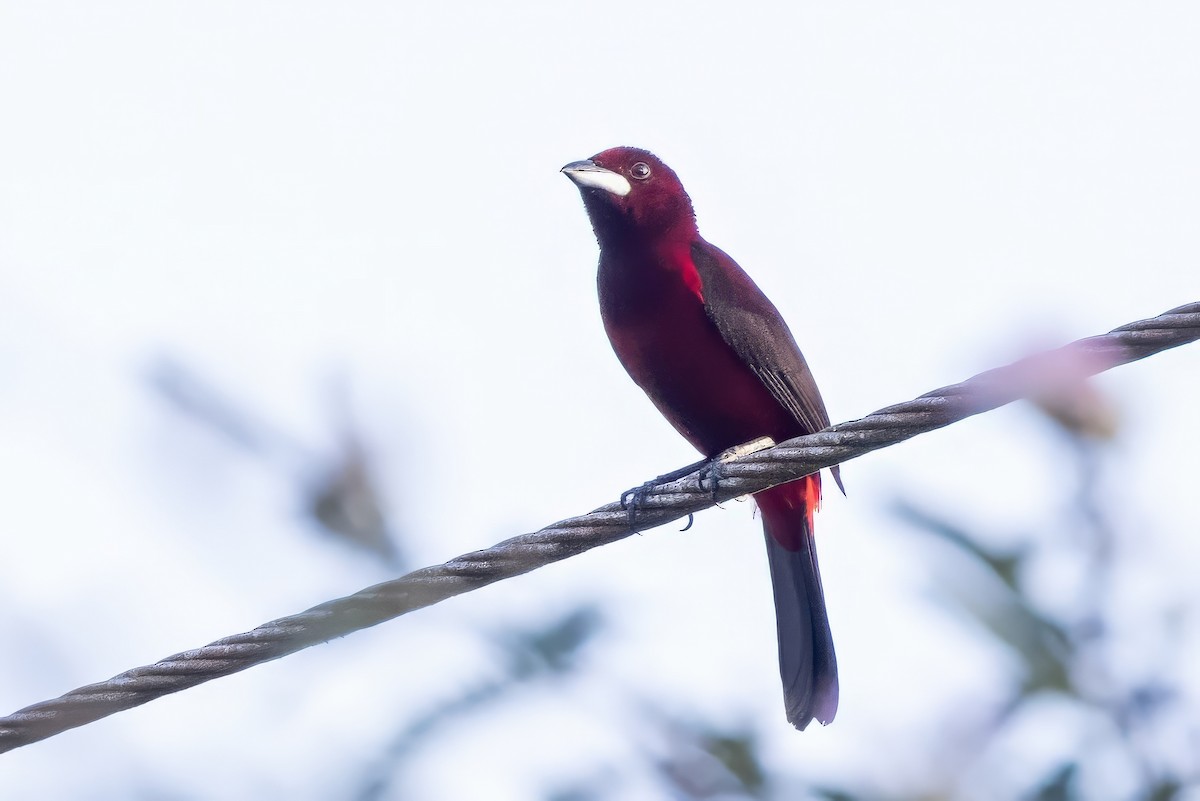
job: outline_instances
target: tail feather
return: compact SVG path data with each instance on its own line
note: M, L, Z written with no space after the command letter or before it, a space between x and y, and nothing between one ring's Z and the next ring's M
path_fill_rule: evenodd
M839 694L835 653L828 621L813 537L812 514L815 497L819 497L819 479L809 478L756 495L762 514L776 609L780 665L787 719L800 730L804 729L813 718L827 725L836 715Z

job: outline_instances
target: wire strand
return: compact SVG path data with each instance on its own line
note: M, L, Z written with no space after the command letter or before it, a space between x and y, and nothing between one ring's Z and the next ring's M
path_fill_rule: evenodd
M701 483L699 470L651 489L642 499L633 522L618 501L594 511L406 575L222 639L32 705L0 719L0 754L173 693L276 659L507 578L511 578L708 508L719 502L764 490L1011 402L1200 339L1200 301L1028 358L866 415L711 468ZM711 470L721 478L714 491Z

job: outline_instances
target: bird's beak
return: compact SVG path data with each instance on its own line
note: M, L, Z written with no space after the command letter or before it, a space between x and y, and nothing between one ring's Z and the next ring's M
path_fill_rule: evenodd
M582 160L569 163L559 170L579 187L600 189L621 197L628 195L632 188L630 182L620 174L602 167L589 160Z

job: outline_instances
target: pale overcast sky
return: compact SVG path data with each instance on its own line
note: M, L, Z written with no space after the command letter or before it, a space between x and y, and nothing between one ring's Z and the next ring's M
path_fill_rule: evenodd
M391 575L325 540L301 536L292 489L253 459L183 422L147 388L146 370L163 353L179 358L313 447L332 447L323 388L330 374L346 374L416 563L433 563L612 500L620 490L696 458L626 377L605 341L594 299L595 243L576 191L557 169L619 143L650 148L676 169L694 199L703 235L738 259L783 312L813 368L835 421L850 419L1022 355L1200 299L1200 5L1186 2L776 3L17 2L0 0L0 485L6 490L0 569L0 714L360 588ZM1053 515L1068 464L1031 411L1014 407L845 465L848 498L830 497L818 521L822 568L842 671L842 707L835 725L794 733L780 710L772 612L758 525L746 503L703 514L687 534L657 531L279 662L172 697L0 757L0 780L12 798L114 798L133 791L205 799L336 798L396 726L487 667L477 634L585 596L612 604L612 634L590 654L597 671L668 708L767 720L773 763L801 778L863 776L864 752L908 753L962 697L981 703L1013 665L934 608L913 537L887 515L893 498L907 491L1005 538ZM1146 540L1136 553L1130 607L1169 589L1194 595L1200 540L1195 508L1200 348L1191 346L1112 372L1101 381L1124 415L1110 482L1123 516ZM412 798L530 799L570 767L616 760L639 745L615 737L622 711L594 685L496 713L494 722L430 747L406 785ZM1200 676L1195 649L1177 669Z

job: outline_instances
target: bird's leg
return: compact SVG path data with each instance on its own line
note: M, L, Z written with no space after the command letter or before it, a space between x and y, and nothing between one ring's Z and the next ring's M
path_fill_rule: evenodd
M712 498L715 504L720 480L723 476L723 466L750 454L772 447L777 443L770 437L763 436L749 442L734 446L723 451L699 469L698 484L702 489L706 480L710 482L710 489Z
M656 486L674 481L684 477L702 468L707 464L709 460L702 460L687 466L657 477L644 483L638 487L627 490L621 494L620 501L621 508L627 511L629 525L633 525L638 507L642 504Z
M622 493L620 499L620 507L627 511L629 526L633 525L639 507L657 486L677 480L698 471L698 483L702 489L706 480L710 482L712 496L715 502L723 465L753 453L772 447L776 444L772 438L764 436L749 442L734 446L721 452L711 460L702 460L658 477ZM691 528L692 518L689 514L689 521L683 530Z

